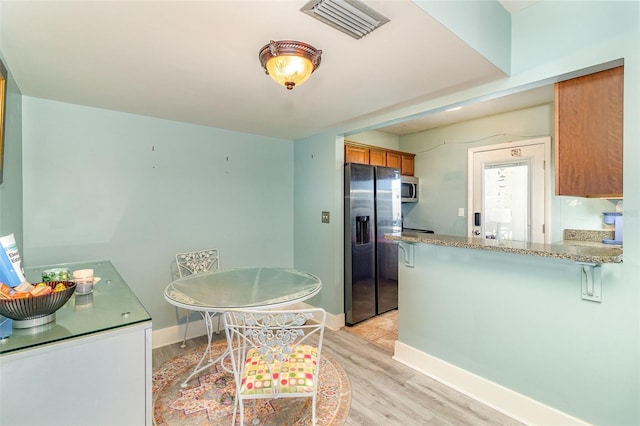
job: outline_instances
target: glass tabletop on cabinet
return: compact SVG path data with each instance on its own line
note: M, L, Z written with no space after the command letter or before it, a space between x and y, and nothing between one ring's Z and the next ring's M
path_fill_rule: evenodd
M190 310L218 312L233 309L251 308L255 309L281 307L293 304L307 299L319 293L321 289L321 280L314 275L293 269L270 267L251 267L247 268L237 268L188 276L177 280L167 286L164 293L166 300L173 305Z
M42 281L42 271L53 268L67 268L71 271L82 269L94 269L94 276L101 279L94 286L93 292L89 294L73 294L69 300L55 313L55 320L47 324L21 329L13 329L10 337L0 341L0 355L44 345L145 322L151 321L151 317L139 300L122 278L109 260L97 261L60 264L24 268L27 281L34 283Z

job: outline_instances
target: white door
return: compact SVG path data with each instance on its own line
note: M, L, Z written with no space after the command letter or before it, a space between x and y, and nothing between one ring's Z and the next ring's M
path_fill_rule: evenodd
M548 217L550 194L549 190L550 170L550 137L535 139L468 149L469 169L469 234L475 237L542 243L548 243L550 232Z

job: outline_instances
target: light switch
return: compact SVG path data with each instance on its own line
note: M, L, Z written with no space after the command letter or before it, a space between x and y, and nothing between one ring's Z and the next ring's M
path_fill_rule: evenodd
M458 216L460 217L464 217L464 208L458 208Z
M330 212L326 211L322 211L321 220L322 223L330 223Z

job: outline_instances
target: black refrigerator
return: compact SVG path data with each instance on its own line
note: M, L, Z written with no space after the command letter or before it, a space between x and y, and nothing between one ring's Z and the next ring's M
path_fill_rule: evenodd
M352 325L398 307L398 246L396 241L384 239L384 234L402 231L402 223L400 182L400 171L396 168L350 163L345 163L344 209L345 239L345 321L347 325Z

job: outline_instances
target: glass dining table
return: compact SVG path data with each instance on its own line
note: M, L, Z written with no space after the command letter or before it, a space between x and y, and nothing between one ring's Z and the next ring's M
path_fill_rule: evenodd
M191 373L182 383L182 387L186 387L189 380L195 375L217 362L222 362L230 349L214 360L211 353L211 344L214 331L213 319L228 310L249 309L269 309L286 307L310 298L319 293L321 289L321 280L315 275L293 269L270 267L245 267L198 274L178 279L170 283L164 291L165 300L172 305L185 309L199 312L203 318L207 332L208 344L199 362Z

